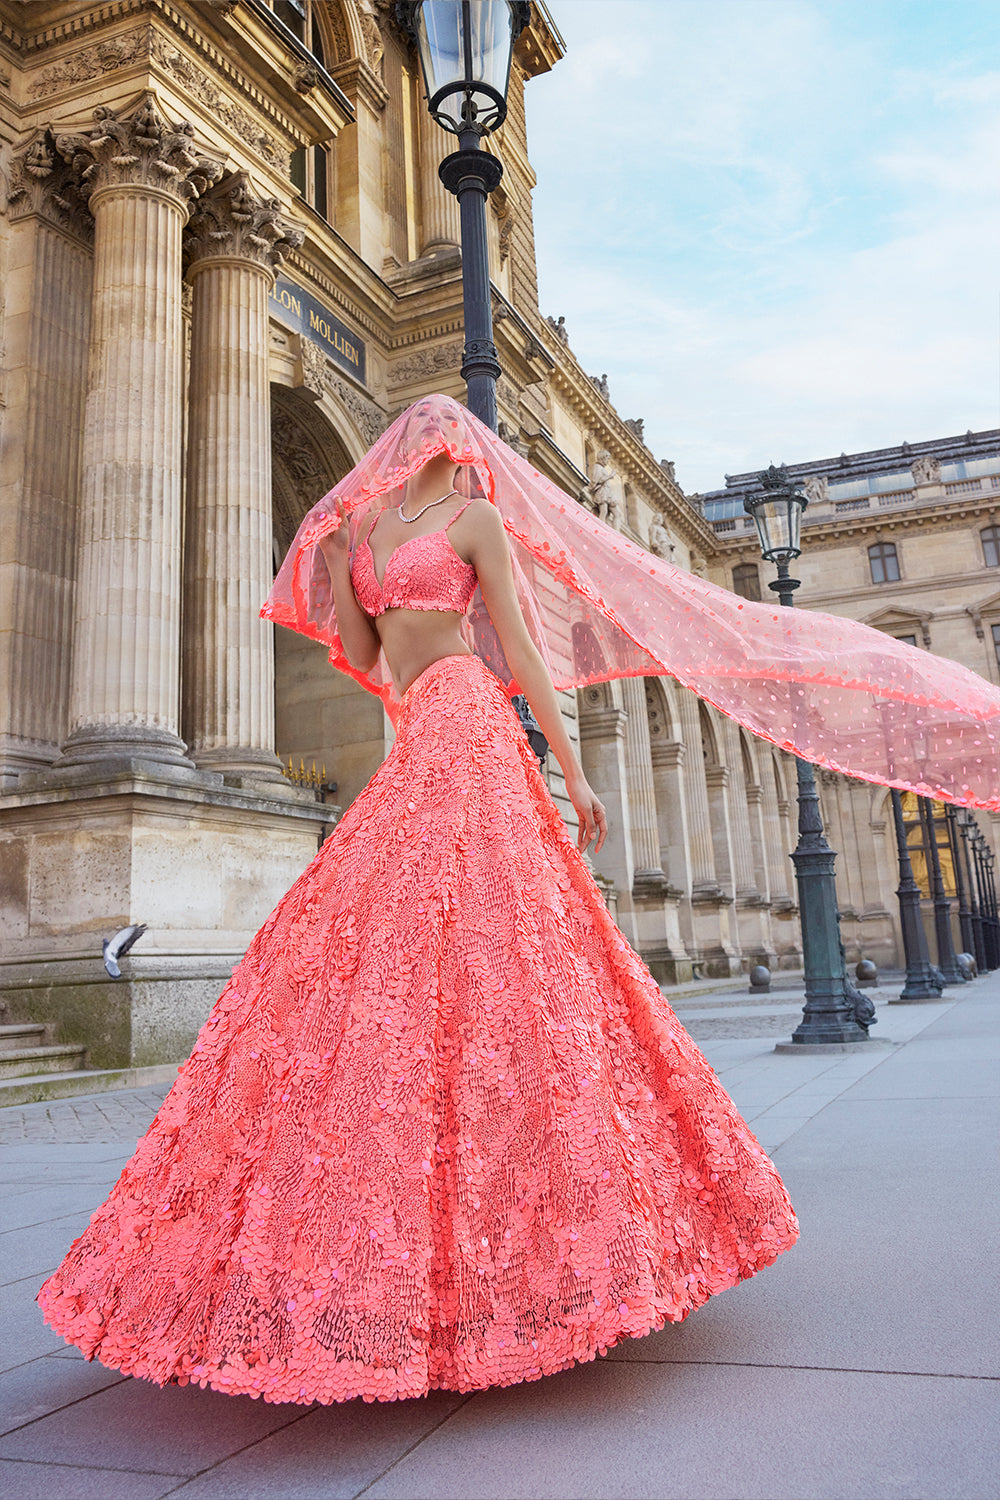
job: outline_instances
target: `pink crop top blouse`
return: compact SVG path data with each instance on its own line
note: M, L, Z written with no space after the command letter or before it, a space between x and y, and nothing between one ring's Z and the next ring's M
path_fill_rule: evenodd
M373 521L351 564L351 576L357 598L363 610L373 618L395 608L425 611L454 611L465 615L477 585L477 571L458 556L447 537L447 529L464 512L464 505L442 530L404 540L389 556L381 586L377 578L369 538L378 518Z

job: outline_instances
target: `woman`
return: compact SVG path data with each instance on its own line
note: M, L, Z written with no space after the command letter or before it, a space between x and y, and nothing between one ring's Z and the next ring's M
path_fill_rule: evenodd
M613 609L614 572L601 599L589 582L612 555L620 571L636 562L624 541L560 495L452 401L432 397L404 414L359 467L304 521L265 613L330 643L332 659L382 695L397 723L391 754L251 943L149 1131L109 1198L38 1296L48 1321L89 1356L134 1375L295 1402L410 1398L437 1387L468 1390L541 1377L674 1320L771 1262L797 1238L795 1217L776 1171L611 919L580 854L604 842L607 821L567 735L546 661L571 661L563 680L582 681L664 667ZM574 848L507 698L523 691L562 768L580 827Z

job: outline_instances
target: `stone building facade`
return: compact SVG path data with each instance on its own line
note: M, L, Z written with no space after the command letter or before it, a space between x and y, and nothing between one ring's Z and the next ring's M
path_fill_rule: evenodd
M323 647L259 621L258 608L301 517L411 401L433 389L461 398L462 298L457 205L438 182L437 165L452 143L426 114L415 56L388 0L117 0L102 4L0 1L0 338L4 350L0 442L0 990L11 1018L52 1022L56 1040L85 1041L93 1067L139 1066L180 1057L254 931L386 755L392 735L379 701L330 669ZM613 827L594 869L623 931L665 982L801 958L793 882L794 776L792 764L665 678L598 685L562 698L568 727ZM640 419L618 415L605 379L580 367L563 320L538 308L524 91L564 53L555 20L538 0L514 54L508 123L488 144L505 165L488 213L502 436L579 502L678 567L726 574L731 540L681 494L670 463L650 453ZM148 924L120 982L105 978L100 940L131 921ZM311 766L330 791L295 784L281 770ZM569 814L558 767L548 766L551 791Z
M387 0L118 0L102 5L0 0L0 271L4 360L0 478L0 830L4 910L0 982L10 1018L53 1022L56 1040L86 1041L92 1066L142 1065L181 1056L247 940L384 757L392 735L379 702L330 669L322 647L260 622L257 609L301 516L361 455L399 410L430 389L461 396L461 261L456 204L439 183L436 165L451 146L422 103L416 59ZM565 697L565 715L589 772L611 809L615 833L596 870L623 928L665 979L687 977L696 961L728 971L781 945L795 956L787 873L787 772L668 682L628 682ZM546 474L634 538L687 568L709 553L714 533L643 443L642 422L619 417L604 381L579 367L563 323L538 309L523 90L564 51L548 9L538 3L515 51L508 123L488 145L504 159L504 178L488 209L503 435ZM131 921L148 924L120 982L107 980L100 940ZM338 802L282 775L284 763L324 768ZM567 808L557 766L549 767L552 790Z
M1000 428L790 465L787 471L809 499L803 518L803 552L793 571L803 580L796 602L806 608L849 616L915 646L956 661L1000 685ZM824 771L819 791L830 842L838 852L837 881L845 945L850 956L866 955L881 964L902 962L897 903L898 865L886 790ZM699 496L700 507L716 536L708 567L711 579L750 598L760 598L771 570L761 563L752 521L744 514L744 497L759 489L759 472L727 476L725 487ZM929 897L920 831L915 815L910 837L916 851L915 871ZM996 850L1000 823L995 814L977 814L981 830ZM953 908L954 939L960 951L957 908ZM929 899L924 916L930 933L932 924Z

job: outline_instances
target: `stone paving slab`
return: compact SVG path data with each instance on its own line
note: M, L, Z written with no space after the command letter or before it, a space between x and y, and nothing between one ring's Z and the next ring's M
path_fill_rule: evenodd
M35 1289L100 1202L160 1102L162 1088L103 1098L100 1112L80 1098L0 1111L11 1138L0 1153L10 1231L1 1235L0 1354L0 1487L19 1500L164 1499L316 1500L343 1496L512 1500L518 1497L763 1500L1000 1500L1000 1312L987 1287L1000 1227L995 1141L1000 1113L1000 985L997 974L932 1005L879 1009L887 1041L854 1054L777 1055L770 1038L723 1038L702 1047L784 1175L804 1226L801 1244L758 1277L711 1301L683 1324L617 1347L606 1358L540 1382L468 1396L437 1392L428 1401L325 1407L275 1406L188 1387L160 1389L90 1364L46 1330L32 1301Z

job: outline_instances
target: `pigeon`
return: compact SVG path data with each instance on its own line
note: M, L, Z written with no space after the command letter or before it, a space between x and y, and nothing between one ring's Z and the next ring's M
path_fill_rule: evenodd
M111 940L103 939L104 966L109 976L114 979L121 977L121 971L116 959L129 951L146 930L146 924L133 924L119 930Z

